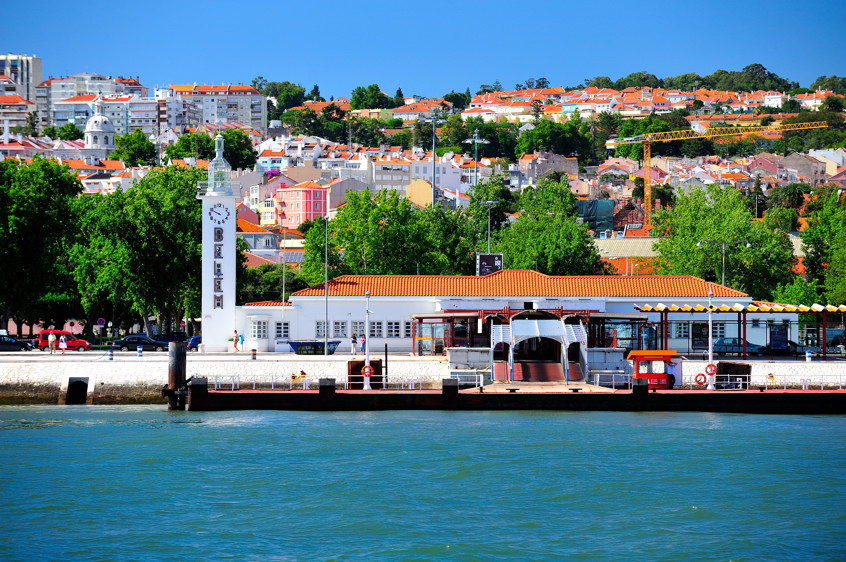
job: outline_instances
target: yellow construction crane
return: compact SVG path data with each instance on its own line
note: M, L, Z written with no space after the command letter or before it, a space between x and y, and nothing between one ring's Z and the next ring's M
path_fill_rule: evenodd
M652 207L651 188L651 142L666 142L685 139L702 138L706 139L710 138L741 135L752 133L781 132L821 128L825 128L829 125L823 120L818 122L795 123L764 126L727 127L712 128L702 133L690 129L664 132L646 133L637 136L620 139L611 139L606 142L606 148L615 148L619 145L630 144L643 144L644 178L644 224L647 229L651 224Z

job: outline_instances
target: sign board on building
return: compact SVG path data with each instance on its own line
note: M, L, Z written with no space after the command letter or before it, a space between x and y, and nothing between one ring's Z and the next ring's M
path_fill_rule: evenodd
M477 276L484 276L499 271L503 269L503 253L497 253L495 254L477 254Z

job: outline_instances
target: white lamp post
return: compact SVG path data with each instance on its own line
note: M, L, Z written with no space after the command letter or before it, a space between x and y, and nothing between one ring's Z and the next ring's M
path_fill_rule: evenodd
M491 218L491 208L498 202L494 201L484 201L480 203L487 208L488 215L487 220L488 218L488 235L487 240L488 242L487 247L487 251L489 255L491 252L491 246L490 242L491 238L490 222Z
M708 364L713 365L713 340L712 335L713 331L712 312L712 298L714 297L712 286L709 282L708 303ZM708 373L708 383L707 390L715 390L715 375Z
M725 258L726 246L739 244L746 241L746 247L751 249L752 245L748 241L744 240L738 240L730 242L724 242L709 240L702 240L696 244L697 247L701 247L703 241L708 243L717 244L721 245L722 249L722 285L725 286Z
M324 285L325 301L325 319L324 342L324 356L329 356L328 345L328 334L329 330L328 305L328 198L327 194L324 190L325 221L324 219L325 237L325 262L324 266L325 272L325 281ZM284 270L284 263L283 265L283 272Z
M475 147L474 165L474 186L478 185L478 144L489 144L490 141L483 139L479 136L479 131L477 128L474 133L472 138L461 142L468 144L473 143Z
M370 355L369 351L370 341L369 318L371 313L369 305L371 293L367 290L365 294L366 300L366 308L365 337L365 371L370 372ZM363 390L371 390L370 381L370 376L364 376Z

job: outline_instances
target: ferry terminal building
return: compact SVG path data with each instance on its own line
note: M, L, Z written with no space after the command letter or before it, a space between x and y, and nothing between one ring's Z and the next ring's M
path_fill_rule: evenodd
M370 307L368 343L372 352L406 352L418 355L443 355L449 347L490 347L493 333L495 342L508 341L497 335L497 326L515 325L515 321L531 320L536 337L524 337L523 345L544 356L545 341L561 331L548 322L582 327L587 348L674 349L681 353L707 353L709 291L713 318L713 338L738 337L753 344L774 346L800 340L797 312L822 313L824 331L826 312L846 313L846 306L813 308L755 302L748 294L691 276L551 276L528 270L504 270L485 276L367 275L345 276L314 286L292 294L289 302L271 301L250 303L235 309L235 328L246 335L245 347L262 352L289 352L291 340L323 340L326 334L328 305L328 340L341 342L339 352L349 352L352 333L361 340Z

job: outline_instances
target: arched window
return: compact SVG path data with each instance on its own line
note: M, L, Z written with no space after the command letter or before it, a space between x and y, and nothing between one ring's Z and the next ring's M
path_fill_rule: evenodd
M94 145L98 144L98 137L95 135L93 138L93 143Z
M104 140L103 141L105 145L108 145L109 141L108 142L108 137L106 136L104 136Z

